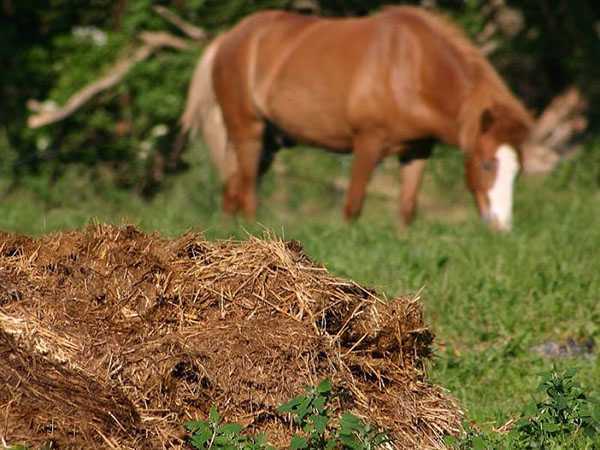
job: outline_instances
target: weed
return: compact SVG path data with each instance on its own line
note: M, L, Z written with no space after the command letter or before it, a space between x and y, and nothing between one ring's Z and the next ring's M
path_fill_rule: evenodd
M534 401L525 407L519 419L508 433L486 433L472 428L469 424L465 424L465 433L461 438L447 437L447 443L460 450L473 449L477 450L494 449L534 449L563 448L564 444L571 448L599 448L600 440L600 404L588 398L574 378L576 371L572 369L562 372L553 371L543 375L538 390L545 392L545 398L540 401Z
M186 423L186 429L192 433L189 441L192 446L197 449L236 450L274 450L274 448L267 443L266 437L263 433L256 436L246 435L242 434L243 428L241 425L233 423L223 423L215 405L210 410L208 421L190 421Z
M289 449L294 450L324 450L337 449L360 450L373 450L391 441L387 434L365 423L359 418L348 412L342 414L337 427L331 425L331 417L328 405L333 397L332 388L330 380L326 379L314 387L306 387L306 394L294 398L278 408L278 412L290 414L297 425L302 429L303 433L294 435L291 439ZM243 426L236 424L222 424L220 416L215 406L210 409L208 421L194 421L186 423L186 427L192 434L188 440L195 449L243 450L269 450L274 448L267 443L266 435L262 434L256 437L242 434Z
M571 369L562 373L552 372L544 375L538 390L545 392L546 398L539 402L533 402L527 406L521 419L517 422L513 432L516 437L516 442L523 448L543 448L547 447L559 438L580 433L589 438L595 438L600 437L600 404L589 399L574 378L575 370Z
M294 435L290 446L292 450L301 449L313 449L324 448L329 449L335 447L335 439L330 436L327 436L326 432L330 421L329 411L327 405L332 395L331 388L331 384L329 380L324 380L315 387L310 387L306 389L306 395L296 397L278 408L279 413L289 413L293 416L295 421L304 431L304 435Z

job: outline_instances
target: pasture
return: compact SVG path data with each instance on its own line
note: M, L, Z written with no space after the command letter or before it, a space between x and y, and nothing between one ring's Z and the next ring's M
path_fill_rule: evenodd
M18 187L7 192L0 203L0 230L39 235L50 231L81 227L92 220L113 223L133 223L145 230L176 236L187 230L203 231L208 238L244 237L269 230L288 239L298 239L312 258L323 263L332 273L377 288L389 296L410 293L421 296L426 313L426 320L436 334L436 354L429 376L456 396L470 419L485 428L498 427L517 414L534 393L541 372L556 368L578 368L578 379L588 391L599 393L600 365L595 344L600 334L600 162L597 148L565 164L547 178L521 177L516 186L514 228L510 234L492 234L479 221L471 198L464 186L461 154L453 150L438 148L426 171L419 216L410 230L399 229L397 216L398 162L390 161L378 169L369 190L363 215L355 224L345 224L342 219L343 185L349 170L350 158L306 149L284 150L277 155L276 166L262 179L257 224L221 216L219 186L203 146L197 143L184 156L190 167L183 173L168 179L163 189L153 198L145 201L131 191L117 190L104 172L71 167L55 182L48 173L24 178ZM535 350L544 345L571 341L581 345L582 354L552 359ZM3 193L8 187L0 180Z

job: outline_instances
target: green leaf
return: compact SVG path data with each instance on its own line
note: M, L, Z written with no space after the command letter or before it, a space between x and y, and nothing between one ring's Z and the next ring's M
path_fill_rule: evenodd
M332 450L336 448L337 446L337 441L334 439L329 439L328 441L327 439L325 446L325 450Z
M457 437L449 435L445 435L443 439L444 443L449 447L454 447L458 445L459 441L459 440Z
M192 433L202 428L203 427L207 426L206 422L202 421L189 421L184 424L186 429Z
M220 420L220 416L216 407L215 405L211 406L209 413L209 420L211 424L218 424Z
M298 396L289 401L288 402L281 405L277 408L277 411L281 413L291 413L295 411L295 410L305 397L303 396Z
M545 423L543 426L544 431L547 432L553 433L558 431L561 430L562 426L561 428L560 424L554 423Z
M298 435L294 435L291 440L290 447L291 450L295 450L304 449L308 447L308 443L306 438L303 437Z
M577 373L577 368L572 367L570 368L569 368L565 371L564 376L566 378L574 378Z
M208 432L203 432L198 434L194 434L191 438L191 443L195 448L200 449L204 449L205 445L209 440L212 436L212 433Z
M265 433L263 432L256 435L255 440L255 444L260 447L263 446L265 446L267 443L267 438Z
M213 441L212 446L217 447L226 447L232 445L235 441L236 440L232 440L230 436L226 436L220 435L222 436L216 436L214 440Z
M329 418L325 416L313 416L312 419L314 426L315 430L319 435L323 435L324 434L326 429L329 422Z
M347 447L352 447L354 444L355 446L355 437L352 435L340 435L339 439L342 444Z
M224 434L236 434L240 433L243 429L243 428L240 424L232 423L230 424L226 424L221 427L220 427L219 431Z
M311 399L307 397L304 397L298 406L295 412L298 420L301 424L308 413L311 402Z
M349 437L347 436L343 438L340 438L340 440L344 446L344 448L347 448L353 450L359 450L363 447L361 443L354 438L356 437Z
M590 414L594 421L598 422L600 425L600 404L596 404L590 407L591 411L591 414Z
M316 410L320 413L324 412L326 403L327 403L327 398L323 396L319 396L315 399L314 400L313 405Z
M344 413L340 420L340 433L348 435L352 434L355 430L359 429L363 424L361 420L356 416L350 413Z
M536 404L532 402L528 404L527 405L523 411L523 415L529 417L535 416L538 412L538 408Z
M473 439L472 443L473 447L474 450L486 450L487 446L485 440L480 436L475 436Z
M322 393L320 394L330 393L332 389L331 381L329 379L325 379L321 381L317 387L317 392Z
M515 427L517 428L521 428L525 427L529 425L529 420L526 418L521 418L515 422Z

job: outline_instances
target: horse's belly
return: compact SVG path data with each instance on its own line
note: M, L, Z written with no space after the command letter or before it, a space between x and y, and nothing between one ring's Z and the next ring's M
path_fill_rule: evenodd
M341 105L337 105L335 100L329 101L317 92L306 92L300 89L281 89L270 99L268 115L271 121L296 140L304 143L313 144L329 148L333 150L350 150L352 143L352 131L343 113Z

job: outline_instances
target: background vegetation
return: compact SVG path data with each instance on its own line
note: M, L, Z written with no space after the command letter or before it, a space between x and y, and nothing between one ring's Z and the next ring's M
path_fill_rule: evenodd
M600 325L600 142L598 118L600 3L594 1L540 0L506 2L525 24L517 33L498 31L493 61L529 106L539 109L566 86L575 83L582 89L591 105L584 150L546 177L520 177L516 192L515 231L506 235L491 234L479 223L462 179L462 157L455 149L438 148L428 168L418 221L409 231L399 231L396 218L397 161L387 161L375 176L362 219L350 226L341 221L342 183L349 171L350 158L304 148L283 150L260 186L262 203L257 224L228 219L219 214L220 189L201 141L189 147L178 170L157 179L153 170L157 156L170 154L189 79L201 47L182 51L164 50L136 66L117 87L101 94L66 120L33 131L26 126L28 99L59 103L99 76L118 59L139 45L135 37L143 30L179 31L152 11L152 5L162 4L213 33L219 31L255 9L298 6L298 2L279 0L178 0L155 2L148 0L44 0L2 0L0 16L0 178L0 230L37 234L81 226L91 220L132 223L173 236L191 228L204 230L209 237L242 237L268 228L281 235L302 241L308 253L335 273L374 286L390 295L421 294L429 321L437 335L437 353L430 376L455 394L477 425L490 430L520 413L539 383L539 373L553 368L578 368L578 378L587 390L598 391L600 364L596 356ZM447 1L436 3L463 24L473 37L480 34L489 18L489 1ZM385 2L352 0L330 0L317 2L323 14L366 14Z
M62 105L71 95L110 70L115 61L130 54L139 45L140 32L161 30L181 35L180 31L168 23L152 9L157 5L166 6L185 19L214 33L231 25L245 15L264 8L315 9L326 15L350 15L371 13L387 2L381 0L99 0L2 0L0 16L0 59L3 69L0 75L0 177L19 184L24 173L46 173L55 181L71 166L84 167L95 180L108 178L116 186L146 193L155 193L154 184L163 179L155 170L157 161L171 149L191 72L201 51L200 44L183 51L163 50L137 65L116 88L103 92L66 120L33 130L27 127L28 101L35 100L47 109ZM593 106L600 98L600 63L600 3L593 0L539 0L521 1L489 0L426 0L418 3L435 4L460 22L474 38L483 37L493 43L495 63L530 107L539 110L567 86L577 83ZM592 131L597 129L597 109L591 109ZM491 21L497 26L490 35L485 29Z

